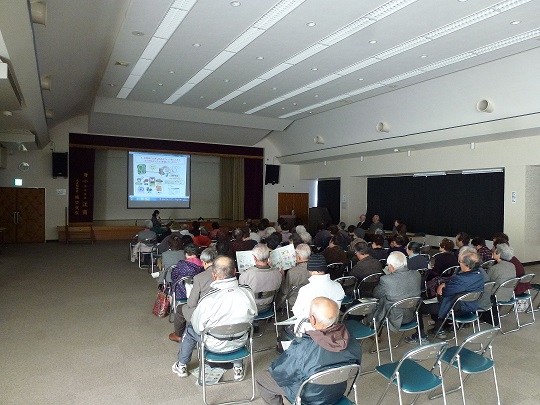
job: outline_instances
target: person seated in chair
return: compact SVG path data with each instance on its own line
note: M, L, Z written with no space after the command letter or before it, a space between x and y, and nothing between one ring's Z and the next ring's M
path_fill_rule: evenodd
M175 284L180 279L184 277L193 277L205 270L201 261L198 257L198 247L193 244L187 244L184 248L185 259L178 262L172 271L171 278L171 286ZM177 300L187 298L187 292L185 286L181 281L175 286L175 297Z
M343 244L343 236L339 233L337 233L331 237L328 247L321 252L324 257L325 257L327 264L337 263L341 263L346 264L347 260L347 255L345 251L342 246Z
M345 325L337 322L339 311L337 302L325 297L316 297L310 302L309 319L312 330L293 340L289 347L280 357L273 361L268 370L263 371L256 379L259 392L264 403L272 405L282 405L284 395L292 404L302 383L313 374L330 368L350 364L361 364L361 349L353 337L351 338ZM304 391L301 402L314 405L322 405L333 404L339 401L345 392L347 386L345 382L337 384L308 386Z
M383 248L385 240L384 236L380 234L375 234L377 235L373 235L371 239L372 239L371 246L369 249L369 253L370 255L378 260L387 259L388 253L386 249Z
M285 301L290 290L294 287L299 287L307 284L310 275L307 269L307 264L312 251L309 245L301 243L295 248L296 258L296 266L295 266L288 270L282 284L278 301L279 307L283 307L285 305ZM289 305L294 305L298 294L298 290L296 290L296 294L292 294L288 298Z
M279 269L272 267L269 263L269 251L266 245L262 244L258 244L252 249L252 253L255 260L255 266L250 267L240 274L239 279L240 284L250 287L254 293L256 298L257 308L260 313L270 308L274 297L258 297L259 293L276 291L280 288L282 281L282 275Z
M446 316L457 298L464 294L472 292L483 292L485 282L488 281L485 271L480 267L481 263L481 259L477 253L465 249L460 252L459 262L461 271L456 274L447 282L439 285L437 291L439 302L431 304L427 304L422 303L420 310L420 314L432 314L432 319L436 317L435 325L429 332L439 339L446 339L446 334L442 324ZM479 309L479 300L462 303L455 314L458 315L474 312ZM427 336L424 331L423 317L420 315L420 327L421 337L416 333L410 337L405 339L408 343L418 343L420 338L424 344L427 340Z
M381 277L378 284L373 291L373 296L379 299L379 304L375 316L378 325L380 325L387 311L394 303L406 298L416 297L420 297L421 293L421 275L416 271L410 271L407 267L407 258L402 252L393 252L389 254L387 261L387 269L389 273ZM394 312L393 310L387 326L392 331L397 331L401 325L415 320L415 313L414 309L400 310Z
M152 229L153 225L151 220L145 220L145 228L136 235L135 238L137 242L133 247L132 252L131 261L135 262L139 253L148 253L152 251L152 245L148 245L143 242L146 241L150 241L157 242L157 237L156 233ZM150 262L150 254L144 256L144 261L147 266Z
M191 317L191 322L187 326L183 335L178 356L178 361L173 364L172 371L180 377L188 377L187 365L190 361L196 344L201 342L201 334L206 328L224 325L243 323L251 323L257 314L257 310L253 292L247 287L239 285L235 275L234 261L226 256L219 256L214 261L212 270L213 280L210 291L200 299ZM219 353L227 353L235 351L244 346L249 336L244 335L234 339L221 339L210 336L206 342L206 346L209 351ZM244 374L241 360L234 362L234 380L241 380Z
M435 259L434 261L433 268L429 270L426 281L430 280L441 275L443 271L451 267L458 265L457 257L454 253L454 242L447 238L443 238L439 245L440 254L435 255Z
M213 241L209 238L207 229L203 226L202 225L199 229L199 235L198 235L193 238L193 241L197 246L202 247L208 247L212 242Z
M353 267L348 275L355 276L359 283L366 277L373 274L383 274L381 262L370 255L368 245L364 242L358 242L354 245L354 249L358 262ZM372 283L365 283L361 288L360 295L363 297L373 297L373 290L377 284L376 282ZM350 295L352 291L346 291L346 293Z
M406 248L406 253L408 257L407 260L407 268L410 270L428 269L428 259L420 254L421 244L417 242L409 242Z

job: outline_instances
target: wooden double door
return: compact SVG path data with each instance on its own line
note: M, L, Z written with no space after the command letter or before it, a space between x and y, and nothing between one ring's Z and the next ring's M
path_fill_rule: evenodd
M278 216L284 216L293 215L293 210L295 216L300 219L301 219L304 224L308 224L309 200L309 193L278 193Z
M0 187L0 228L4 228L3 237L5 243L36 243L45 242L45 188L22 188Z

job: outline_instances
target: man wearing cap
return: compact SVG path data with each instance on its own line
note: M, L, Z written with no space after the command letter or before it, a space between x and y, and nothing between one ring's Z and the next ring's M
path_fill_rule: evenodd
M343 288L339 283L330 279L330 275L327 272L327 266L325 258L322 254L314 254L309 257L307 265L307 269L310 275L308 284L300 288L296 301L292 309L294 315L297 319L295 323L295 333L300 323L304 323L299 331L311 330L311 325L303 320L309 317L310 306L313 299L317 297L326 297L336 302L339 308L345 295Z

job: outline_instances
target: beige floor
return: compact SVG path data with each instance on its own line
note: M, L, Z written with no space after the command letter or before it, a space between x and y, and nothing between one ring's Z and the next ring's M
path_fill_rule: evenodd
M170 371L179 346L166 338L172 328L166 319L160 319L151 314L156 292L156 283L146 272L127 260L127 242L101 242L94 245L67 245L52 243L37 245L7 245L0 256L0 404L197 404L202 403L201 388L195 385L195 377L181 379ZM540 342L540 322L514 333L496 337L495 356L503 404L539 404L540 391L537 347ZM468 403L481 405L495 403L492 376L488 373L472 377L466 385ZM358 387L360 404L375 404L384 388L383 378L374 373L360 377ZM250 383L244 382L210 388L210 401L238 398L249 391ZM278 354L273 350L255 354L256 372L265 369ZM363 367L373 367L376 356L365 352ZM397 404L396 390L391 388L384 404ZM273 343L272 332L255 343L260 346ZM459 393L448 396L448 404L461 404ZM418 404L442 403L442 400L430 401L423 395ZM398 357L412 346L405 344L397 350ZM540 266L527 267L528 272L540 272ZM449 386L455 379L455 374L446 379ZM258 396L253 403L263 404ZM388 361L387 354L383 354L383 361Z

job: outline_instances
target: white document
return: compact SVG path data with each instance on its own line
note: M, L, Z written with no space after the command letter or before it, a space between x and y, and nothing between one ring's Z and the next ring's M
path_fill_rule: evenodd
M251 250L248 251L238 251L237 250L236 255L238 270L241 274L243 272L248 268L254 266L255 266L255 260L253 256L253 254Z
M278 248L270 252L270 259L272 266L283 270L287 270L295 266L296 266L296 254L294 245L290 244L285 246Z

